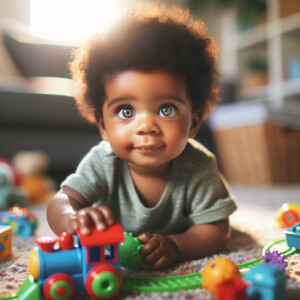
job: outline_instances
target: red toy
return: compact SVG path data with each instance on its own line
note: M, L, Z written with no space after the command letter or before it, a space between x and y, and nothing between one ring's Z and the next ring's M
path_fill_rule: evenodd
M218 293L218 300L248 300L246 290L248 286L242 279L238 278L232 278L222 282L217 285Z

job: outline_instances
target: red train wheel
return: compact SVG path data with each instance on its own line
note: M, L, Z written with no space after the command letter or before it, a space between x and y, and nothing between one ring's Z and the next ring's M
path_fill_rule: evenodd
M85 284L85 288L90 297L94 299L101 300L105 299L106 300L115 298L120 292L122 287L122 278L120 274L117 269L109 265L98 265L89 271L86 278Z
M71 277L68 275L64 273L57 273L48 277L45 283L43 288L44 296L47 300L68 300L72 298L75 292L75 285Z
M291 210L287 210L289 211L285 211L282 215L282 219L287 228L291 227L292 226L299 221L299 217L298 217L297 213Z

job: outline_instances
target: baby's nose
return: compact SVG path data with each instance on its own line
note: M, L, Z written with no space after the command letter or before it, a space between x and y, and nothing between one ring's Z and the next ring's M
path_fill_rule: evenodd
M145 116L141 117L137 125L136 130L136 134L140 135L147 134L157 134L160 132L160 128L153 117L149 116Z

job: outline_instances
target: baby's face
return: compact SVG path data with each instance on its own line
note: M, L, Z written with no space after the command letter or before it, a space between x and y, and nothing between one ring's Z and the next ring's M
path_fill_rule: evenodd
M157 71L147 73L140 71L131 70L121 73L114 77L106 83L106 99L103 106L103 119L99 126L101 132L102 138L109 141L116 155L129 163L129 166L150 167L158 167L169 162L180 154L185 148L188 138L195 135L199 121L195 113L193 117L191 104L186 94L186 86L184 80L169 73Z

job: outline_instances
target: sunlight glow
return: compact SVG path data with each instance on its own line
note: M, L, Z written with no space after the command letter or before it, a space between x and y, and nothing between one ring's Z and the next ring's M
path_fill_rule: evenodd
M118 16L118 12L116 0L31 0L30 5L30 26L32 34L45 38L63 42L71 42L75 43L80 42L93 32L105 30Z

